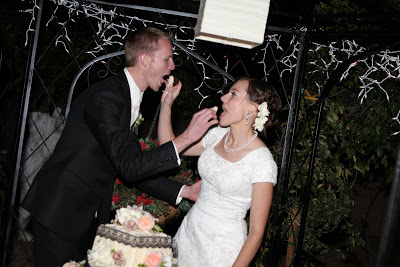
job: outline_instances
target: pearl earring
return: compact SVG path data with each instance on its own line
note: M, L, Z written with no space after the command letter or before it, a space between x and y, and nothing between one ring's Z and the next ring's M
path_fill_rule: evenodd
M250 124L249 123L249 116L248 112L246 112L245 117L246 121L246 125Z

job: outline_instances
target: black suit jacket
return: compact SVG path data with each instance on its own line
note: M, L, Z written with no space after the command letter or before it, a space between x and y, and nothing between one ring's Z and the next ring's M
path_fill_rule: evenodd
M151 151L142 151L136 136L130 129L131 100L129 86L124 71L119 74L106 79L91 86L78 96L73 105L64 129L54 151L37 175L22 204L25 209L30 212L36 221L67 238L79 238L87 231L96 211L98 212L99 223L109 223L110 217L111 201L114 177L117 173L123 179L131 183L135 183L141 189L153 195L170 203L174 204L177 196L182 185L165 178L150 179L146 178L178 166L176 154L171 141Z

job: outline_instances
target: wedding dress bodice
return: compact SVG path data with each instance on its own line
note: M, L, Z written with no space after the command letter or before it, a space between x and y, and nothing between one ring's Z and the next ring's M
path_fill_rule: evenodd
M231 162L223 158L216 153L214 148L229 129L218 127L209 131L203 139L204 151L198 159L198 168L202 181L201 191L197 201L183 221L175 237L178 247L178 262L180 267L208 266L212 267L221 266L231 266L234 262L247 237L247 226L245 220L246 214L251 204L252 184L258 182L267 182L276 183L277 167L268 148L264 147L254 150L237 162Z

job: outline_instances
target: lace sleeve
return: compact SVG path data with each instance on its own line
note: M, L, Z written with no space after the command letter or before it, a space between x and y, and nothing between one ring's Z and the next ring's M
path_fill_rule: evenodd
M268 149L268 153L263 153L259 156L257 161L254 166L252 173L251 179L251 183L262 182L271 182L275 187L275 185L277 181L277 176L278 170L277 165L273 159Z

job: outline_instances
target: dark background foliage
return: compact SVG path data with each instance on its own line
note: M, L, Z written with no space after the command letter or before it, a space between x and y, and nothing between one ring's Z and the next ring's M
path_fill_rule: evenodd
M399 79L390 79L383 84L390 97L389 102L381 90L373 90L361 105L358 95L360 85L359 76L365 70L361 64L352 70L350 77L341 82L337 80L323 103L324 119L321 126L311 192L311 196L304 247L310 262L316 265L324 265L327 261L315 255L323 254L332 262L337 262L336 256L344 258L340 264L353 264L360 267L366 260L371 264L376 257L379 241L379 229L372 233L371 229L380 228L386 211L385 200L389 193L400 135L393 137L392 133L399 131L399 125L392 120L400 109ZM311 34L315 40L327 43L352 38L369 50L377 52L388 46L393 50L399 51L398 34L400 3L394 0L376 1L372 0L360 1L339 0L321 1L271 1L271 12L267 23L277 26L307 25L309 30L317 30ZM0 40L1 50L0 91L0 190L7 191L13 172L18 133L21 121L20 114L24 96L25 81L30 46L24 47L26 33L32 38L32 32L25 33L30 20L29 14L17 12L31 6L30 2L6 1L0 8ZM55 104L38 88L32 88L30 110L49 112L56 106L64 106L72 78L82 66L91 59L91 55L83 55L66 69L61 67L89 44L83 36L90 27L96 27L83 19L72 24L69 37L74 42L70 47L70 53L66 53L61 44L41 58L38 72L47 73L43 80L33 84L50 84L48 90ZM312 74L316 66L306 65L302 81L303 91L298 129L296 137L287 203L284 208L288 215L288 220L284 222L286 240L292 228L290 215L295 215L293 210L299 208L302 195L301 190L306 184L312 136L315 126L320 94L314 83L326 79L319 72ZM186 106L184 99L191 99L195 104L200 101L199 95L189 90L183 91L174 116L175 127L178 133L184 129L185 123L197 109L196 105ZM135 4L197 14L199 1L153 1L134 1ZM319 68L329 73L331 77L335 70L324 65L321 59L327 59L328 50L317 50L310 44L307 61L317 60ZM183 65L176 74L185 85L198 84L200 79L197 73ZM274 141L270 144L279 162L281 156L285 123L277 127ZM199 42L199 51L214 51L221 56L235 57L237 50L221 51L218 45L206 42ZM154 118L156 103L149 100L157 97L149 90L145 96L143 113L145 118ZM44 34L40 40L38 54L42 54L44 47L55 42L49 35ZM75 96L96 78L96 76L89 76L78 82ZM213 94L206 102L206 106L219 105L219 95ZM56 32L60 30L54 23L43 29L47 32ZM123 64L123 59L117 60L109 66L118 70ZM1 193L1 211L7 206L7 196ZM249 51L247 56L243 54L243 60L248 62L255 51ZM372 216L379 216L381 220L372 226ZM381 79L387 74L377 71L375 79ZM146 136L151 120L144 120L148 127L141 133ZM211 86L219 87L221 80L216 78ZM51 15L45 12L43 21L47 21ZM347 55L339 53L338 58L346 60ZM282 121L286 121L287 109L282 114ZM263 76L254 69L253 76ZM288 78L284 83L291 84L293 78ZM270 82L279 83L278 79L270 78ZM60 75L56 81L47 80ZM233 75L244 75L240 70ZM93 73L102 71L94 68ZM132 1L118 1L131 4ZM62 17L68 14L58 13ZM375 206L379 199L380 206Z

